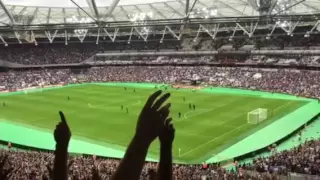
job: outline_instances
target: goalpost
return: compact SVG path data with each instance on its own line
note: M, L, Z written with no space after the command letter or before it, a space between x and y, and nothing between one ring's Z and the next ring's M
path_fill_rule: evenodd
M257 124L261 122L262 121L266 120L268 117L268 113L267 109L261 108L257 108L259 109L256 109L252 111L248 112L247 117L247 122L250 124Z

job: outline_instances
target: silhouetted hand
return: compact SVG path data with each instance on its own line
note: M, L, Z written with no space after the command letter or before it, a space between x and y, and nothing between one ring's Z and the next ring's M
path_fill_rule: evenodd
M160 143L163 145L171 145L173 142L175 134L175 130L172 123L171 124L172 119L170 118L165 121L164 126L159 136Z
M10 179L13 174L13 168L5 169L5 165L7 161L8 157L8 155L5 156L0 159L0 178L1 180L5 180Z
M165 102L170 96L169 92L165 94L162 97L158 98L161 94L162 93L161 89L150 96L147 101L140 114L139 117L136 130L136 137L141 138L139 139L145 141L145 143L151 143L160 133L163 128L163 125L169 114L169 109L171 105L170 103L166 104L167 105L162 106Z
M69 146L68 145L71 135L71 133L68 125L65 118L64 114L60 111L59 113L61 120L61 122L57 125L55 130L54 133L54 138L57 144L65 146Z

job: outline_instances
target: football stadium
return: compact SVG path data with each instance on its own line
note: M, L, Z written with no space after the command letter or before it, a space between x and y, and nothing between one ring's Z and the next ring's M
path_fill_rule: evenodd
M320 179L320 39L320 0L151 0L142 1L114 0L80 0L44 2L34 1L0 0L0 179L9 180L37 179L71 180L134 179L165 180L272 179L290 180L307 179Z

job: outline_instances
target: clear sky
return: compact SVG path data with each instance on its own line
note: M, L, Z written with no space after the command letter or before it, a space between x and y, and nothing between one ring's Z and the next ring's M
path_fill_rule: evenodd
M69 0L3 0L4 4L17 5L37 6L62 7L75 7L75 5ZM119 5L141 4L147 3L158 2L171 1L169 0L120 0ZM111 4L112 0L96 0L97 7L98 6L108 6ZM88 6L86 2L86 0L73 0L81 6L83 7L87 7Z

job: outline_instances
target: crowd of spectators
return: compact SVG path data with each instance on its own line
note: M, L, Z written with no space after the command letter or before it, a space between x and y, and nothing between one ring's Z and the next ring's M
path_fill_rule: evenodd
M166 66L160 67L130 66L109 66L107 67L96 67L84 70L80 73L76 73L69 69L47 69L31 71L13 71L0 74L0 86L3 89L19 89L33 86L46 85L51 85L61 83L92 82L140 82L171 83L177 83L188 80L199 80L206 84L225 87L232 87L256 90L260 90L292 94L299 96L320 98L319 86L320 78L320 72L316 71L303 71L284 69L229 68L211 67L205 67L201 66L193 67Z
M27 65L32 65L55 64L60 64L79 63L94 55L98 50L96 46L90 46L86 45L76 46L71 45L65 46L50 45L50 48L42 44L37 46L31 45L23 45L9 46L5 48L0 48L0 60L1 60Z
M303 174L314 175L320 176L320 140L310 140L292 149L276 153L269 157L261 157L254 160L252 164L242 167L248 170L256 171L262 173L266 172L269 173L286 174L289 172L299 173Z
M52 168L54 159L54 153L39 152L35 151L4 150L0 150L0 157L9 156L5 165L7 167L14 167L15 170L11 178L15 180L21 180L30 179L35 180L50 179L50 169ZM70 179L75 180L82 180L93 179L97 172L101 178L99 179L110 179L115 172L120 163L119 159L96 158L93 156L70 156L68 166ZM173 180L197 180L205 177L208 179L228 179L232 180L239 176L235 171L230 172L216 165L208 165L207 168L203 168L202 165L180 165L176 164L172 166L173 172ZM142 170L140 177L141 180L152 180L157 168L158 163L146 162Z
M94 57L95 54L103 52L107 54L109 53L122 52L155 52L157 49L134 50L130 50L130 47L123 47L120 45L115 45L112 50L109 46L86 44L71 44L67 45L55 44L39 44L37 47L32 44L26 44L24 45L13 45L0 49L0 60L26 65L36 65L59 64L66 64L86 62L90 62L90 60L97 59L93 62L100 64L107 63L125 63L125 61L141 62L148 63L152 62L167 63L192 63L221 62L228 60L236 61L241 59L241 62L253 63L286 64L298 64L319 65L320 61L320 57L316 55L308 56L293 55L289 56L288 54L281 56L280 55L276 56L252 55L251 58L248 54L246 57L237 55L238 54L232 55L211 55L187 56L180 57L176 56L162 56L156 57L145 55L147 56L133 56L129 57L125 56L120 56ZM161 49L162 52L175 51L170 45L168 49ZM311 46L315 49L320 49L320 46ZM300 47L292 47L292 49L298 50ZM219 51L223 51L223 47L228 45L223 45ZM206 46L206 48L201 50L211 50ZM140 45L131 46L136 48ZM187 43L188 47L191 44ZM272 46L268 46L269 49ZM87 58L95 57L91 59Z

